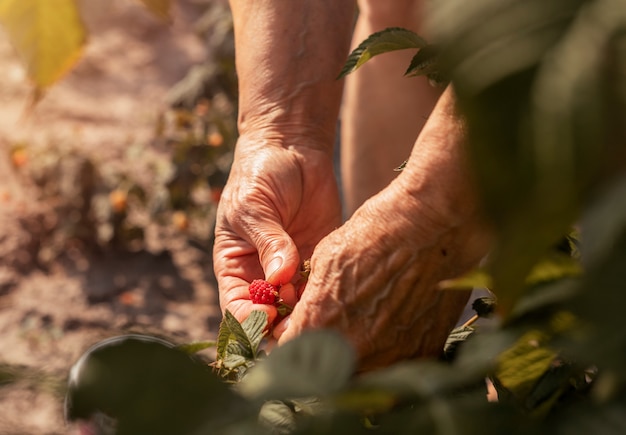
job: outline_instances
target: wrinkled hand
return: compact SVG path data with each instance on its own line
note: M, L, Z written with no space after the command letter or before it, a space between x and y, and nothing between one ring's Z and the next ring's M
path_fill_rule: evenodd
M452 228L437 224L415 225L410 220L420 220L419 215L403 215L396 201L383 194L366 203L346 224L321 241L311 258L311 273L305 289L290 318L274 329L280 344L298 335L305 329L328 327L342 332L355 347L363 370L384 366L401 359L419 356L438 356L441 352L447 336L457 320L469 296L469 292L437 290L437 282L457 275L477 261L484 252L481 248L473 252L460 250L474 244L470 225ZM390 209L384 204L391 200L395 205Z
M273 284L282 284L281 295L290 306L295 303L294 285L289 284L301 264L301 260L310 257L316 244L340 223L340 206L336 183L332 168L332 157L327 150L310 144L285 147L277 140L263 140L240 137L237 147L231 173L218 207L215 233L214 254L214 267L220 291L220 303L222 310L229 310L240 321L246 318L252 310L261 310L268 313L270 324L276 318L277 312L274 306L253 304L249 299L248 286L253 279L264 277Z
M452 92L448 90L441 99L419 137L406 168L386 189L364 203L346 223L323 239L316 248L311 259L311 273L301 298L291 315L274 329L274 335L282 344L310 328L331 328L342 332L356 348L361 369L365 370L387 365L398 360L414 357L440 356L447 336L457 320L469 296L469 292L441 291L436 288L441 280L458 276L477 264L487 251L489 238L480 214L463 154L464 133L462 124L456 117Z

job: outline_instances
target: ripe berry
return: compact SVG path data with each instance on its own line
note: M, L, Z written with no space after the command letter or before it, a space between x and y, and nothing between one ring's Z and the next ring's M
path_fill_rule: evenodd
M262 279L256 279L251 282L249 286L250 298L252 302L256 304L260 304L273 305L276 301L278 297L278 289L277 287Z

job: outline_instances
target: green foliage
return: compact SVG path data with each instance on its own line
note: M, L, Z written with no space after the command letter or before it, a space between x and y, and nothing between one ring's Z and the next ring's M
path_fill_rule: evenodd
M421 48L426 46L426 41L414 33L405 29L394 27L377 32L371 35L356 48L350 55L340 73L339 78L343 77L357 69L374 56L391 51L413 48Z
M502 3L490 1L461 6L450 14L451 2L443 2L433 10L434 37L441 48L439 65L454 84L460 107L466 117L470 141L469 150L486 209L498 232L498 249L492 254L491 269L496 286L505 288L498 295L501 306L509 311L523 290L523 278L541 255L565 233L584 207L589 198L615 169L611 162L620 146L621 139L608 136L615 128L609 121L624 108L607 98L613 87L620 89L624 74L611 70L611 48L625 22L623 1L584 1L564 0L552 2L535 1Z
M254 311L241 325L237 320L229 311L226 311L220 326L217 339L217 359L215 366L223 377L237 381L241 380L246 373L248 368L251 367L260 356L259 346L264 335L268 322L267 314L260 311Z

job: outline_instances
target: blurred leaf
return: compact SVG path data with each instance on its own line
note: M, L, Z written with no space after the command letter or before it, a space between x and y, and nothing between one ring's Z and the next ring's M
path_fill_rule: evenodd
M216 346L217 342L215 341L202 341L198 342L195 342L178 345L176 348L188 354L194 354L206 349Z
M532 390L528 395L523 405L527 410L531 411L534 417L545 416L564 393L573 386L572 377L577 375L575 368L572 364L563 362L562 363L551 366L541 378L537 381ZM584 377L584 374L579 370L579 375Z
M255 398L276 399L293 398L313 396L323 396L339 390L347 383L355 368L355 356L350 344L337 334L330 331L320 330L306 332L297 338L273 350L267 359L260 361L254 368L250 370L245 379L239 385L240 391L246 396Z
M441 281L438 285L438 288L442 290L466 290L476 288L493 288L492 280L488 272L483 269L475 269L458 278L450 279Z
M626 184L626 175L616 179L614 183L600 192L583 215L581 227L583 242L581 249L582 259L586 272L579 283L579 291L574 294L571 302L568 306L579 319L579 335L569 343L567 350L580 360L620 373L626 361L623 350L626 346L626 331L623 325L623 308L626 304L626 294L623 290L623 284L626 280Z
M172 18L170 16L171 4L171 0L140 0L150 11L163 20L168 21Z
M86 39L86 32L80 17L75 0L0 0L0 22L5 28L12 44L15 48L26 67L29 76L37 88L38 92L58 81L65 74L72 68L81 56Z
M571 256L556 252L550 252L546 257L539 261L532 269L526 279L527 285L534 285L551 281L555 281L564 278L570 278L579 277L582 273L582 268L579 261Z
M460 108L467 118L470 156L485 208L497 231L497 247L491 254L490 267L502 312L507 314L525 290L524 280L537 262L568 230L577 217L597 166L596 152L603 147L604 138L594 124L602 116L602 110L590 115L589 120L579 115L602 107L597 91L603 64L598 60L602 50L597 44L593 27L578 26L588 14L587 5L599 3L580 0L510 0L504 1L482 0L475 2L444 1L436 4L431 25L435 41L441 48L441 68L452 78ZM596 20L597 28L604 27L602 20ZM538 102L547 104L540 111Z
M66 417L70 420L87 419L96 411L104 412L118 422L117 433L121 435L134 435L144 433L188 433L209 418L217 428L250 412L246 403L212 372L208 366L164 341L150 336L126 335L105 340L92 347L79 359L70 372L68 394L66 402Z
M460 366L453 364L435 361L421 361L417 362L404 362L396 364L388 368L365 374L356 380L353 387L354 391L372 392L377 391L393 394L397 397L429 398L444 395L456 391L462 390L469 386L484 385L484 371Z
M510 392L519 400L523 403L537 381L548 371L556 357L555 352L545 347L544 343L546 336L542 333L538 331L530 331L521 337L514 346L502 353L498 357L498 367L496 372L496 376L500 384Z
M450 70L455 84L463 94L476 95L503 79L535 66L552 46L562 35L578 8L585 0L555 0L548 2L541 0L507 0L503 1L489 0L471 2L451 1L436 2L431 12L430 23L436 43L441 45L441 59L446 70Z
M584 244L581 248L582 261L585 267L592 268L603 261L613 253L616 241L620 238L626 229L626 175L622 175L610 186L600 192L586 210L582 217L581 228Z
M561 279L556 281L546 283L530 289L519 300L511 313L511 320L527 316L532 319L536 319L545 312L553 312L560 309L571 301L579 290L580 291L580 279Z
M412 48L421 48L426 46L426 41L410 30L396 27L391 27L375 33L371 35L356 48L349 56L338 77L341 78L349 74L357 69L374 56L384 53L397 50Z
M259 424L264 427L271 433L277 435L293 433L296 427L295 411L282 401L276 400L272 400L263 404L259 413Z
M557 414L546 423L544 423L543 427L546 433L557 435L584 435L588 434L617 435L626 433L626 413L623 412L626 407L626 398L623 392L621 396L612 401L599 403L591 401L582 402Z

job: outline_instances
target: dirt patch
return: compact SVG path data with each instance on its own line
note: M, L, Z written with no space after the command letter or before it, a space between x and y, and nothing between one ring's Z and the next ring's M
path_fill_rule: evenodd
M0 33L0 361L33 373L33 378L0 389L0 434L63 434L69 432L62 418L62 401L54 382L65 377L69 367L88 346L103 338L129 331L143 331L181 342L214 338L220 318L209 247L195 245L181 232L158 233L157 242L135 252L120 250L91 251L78 248L51 262L41 262L42 247L54 226L63 224L62 220L50 213L52 205L34 200L33 186L24 183L9 157L9 150L18 143L37 151L66 142L81 147L111 165L135 165L125 159L127 148L135 144L150 144L154 136L156 122L165 109L167 92L195 65L207 59L206 43L194 32L192 23L207 2L184 0L175 2L172 24L166 24L148 13L139 2L128 0L84 0L81 4L84 19L91 33L83 59L63 81L49 90L44 99L25 116L32 90L13 50Z

